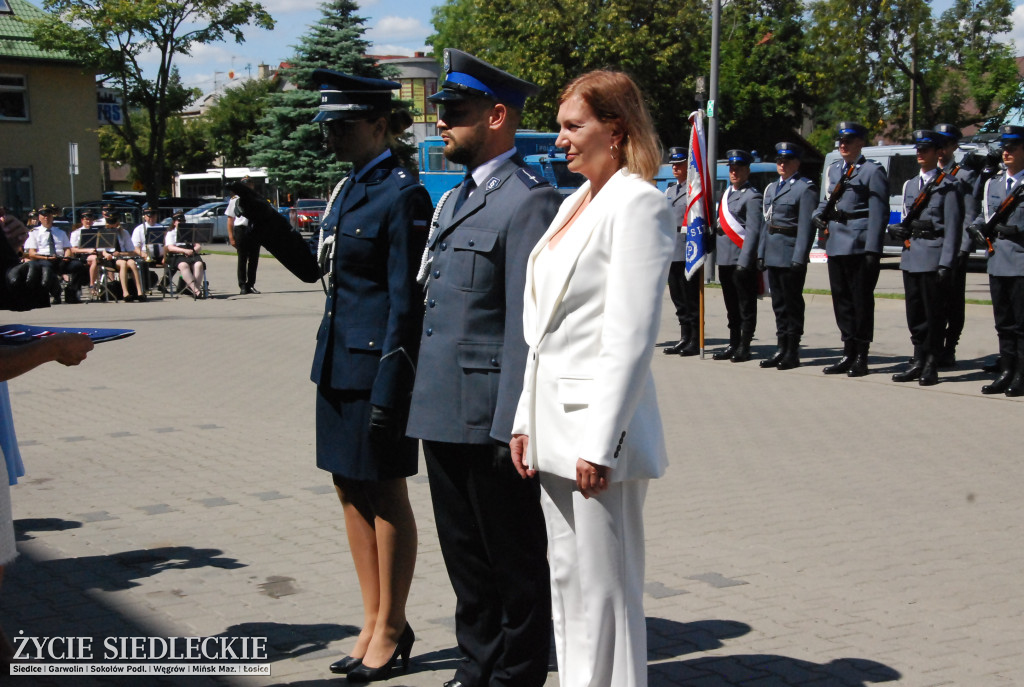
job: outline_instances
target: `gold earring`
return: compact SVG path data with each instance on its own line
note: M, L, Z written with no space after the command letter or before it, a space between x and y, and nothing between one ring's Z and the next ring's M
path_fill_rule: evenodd
M610 147L610 154L611 158L617 160L619 147L617 144L612 144Z

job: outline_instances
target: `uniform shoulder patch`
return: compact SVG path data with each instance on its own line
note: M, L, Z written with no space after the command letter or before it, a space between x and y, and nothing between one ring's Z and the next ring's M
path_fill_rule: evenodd
M517 170L516 175L519 180L529 189L545 186L549 186L549 182L526 167L524 167Z

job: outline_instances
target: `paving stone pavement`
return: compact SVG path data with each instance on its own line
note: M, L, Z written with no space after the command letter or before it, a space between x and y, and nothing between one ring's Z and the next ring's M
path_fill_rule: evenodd
M847 686L875 684L996 686L1024 684L1024 632L1021 419L1024 401L981 395L981 363L991 358L996 346L990 306L970 305L959 367L934 388L894 384L889 377L911 353L902 301L879 299L870 376L858 380L820 374L839 346L829 296L809 296L803 367L791 371L761 370L757 364L775 345L770 301L762 300L755 360L741 364L655 354L653 363L671 458L669 473L650 487L646 511L647 561L646 601L651 686ZM308 371L323 300L319 285L302 285L270 258L260 263L259 295L235 296L233 256L211 255L211 301L167 300L139 304L99 303L4 314L10 323L132 327L135 337L99 345L79 368L47 365L9 384L27 475L12 491L21 556L8 570L0 595L0 620L10 636L94 636L96 645L131 636L267 637L271 677L43 678L0 676L0 685L313 685L333 681L325 667L348 650L361 618L360 600L337 501L327 476L313 465L313 390ZM386 684L439 687L454 671L453 597L439 552L424 474L410 480L421 544L408 615L417 635L412 670ZM721 291L707 290L709 348L726 342ZM885 268L878 291L900 291L898 269ZM667 298L661 339L670 340L677 327ZM985 274L970 274L971 297L986 298ZM824 265L812 265L809 286L826 286Z

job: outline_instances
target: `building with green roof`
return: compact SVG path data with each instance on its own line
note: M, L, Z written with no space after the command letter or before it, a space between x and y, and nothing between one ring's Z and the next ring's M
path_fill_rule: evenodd
M30 28L23 20L46 16L44 11L26 0L0 0L0 158L0 203L22 217L29 209L48 203L67 207L72 201L71 179L69 175L69 143L77 143L78 173L74 178L75 201L98 199L103 191L97 130L98 126L96 74L93 70L84 69L65 53L40 49L33 41Z

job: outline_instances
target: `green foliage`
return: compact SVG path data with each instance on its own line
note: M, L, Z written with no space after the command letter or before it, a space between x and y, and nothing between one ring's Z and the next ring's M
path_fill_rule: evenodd
M171 194L173 172L203 172L213 164L215 154L207 142L205 126L201 120L172 116L167 122L165 137L165 151L166 163L163 167L163 176L156 180L148 182L140 176L136 167L132 166L130 178L137 185L148 189L153 182L159 194ZM101 155L103 160L123 162L130 159L131 151L123 136L118 131L118 127L106 125L98 129ZM151 135L148 118L142 110L136 109L127 114L136 133L138 147L149 149Z
M258 131L248 144L251 164L267 167L270 181L296 198L305 196L326 197L336 182L346 174L349 164L336 161L324 151L319 126L311 122L319 105L318 84L313 82L312 73L315 68L325 68L359 76L382 78L382 70L365 56L369 45L363 37L365 30L363 18L356 15L358 5L351 0L330 0L321 5L322 18L303 36L294 56L288 60L289 67L280 73L294 88L269 94L264 114L258 123Z
M269 100L268 96L277 88L277 81L269 79L249 79L237 87L226 89L204 114L202 120L211 149L223 156L225 166L247 166L249 154L248 146L256 130L257 122L264 116Z
M646 98L659 134L667 146L685 141L688 114L695 109L695 75L707 72L710 17L703 0L510 0L500 3L477 0L452 0L434 9L433 24L436 32L427 39L439 56L444 47L453 47L475 54L495 65L540 86L540 92L528 101L524 115L524 126L547 130L554 129L559 91L573 78L591 69L610 68L626 71L636 80Z
M125 95L129 109L139 108L144 114L148 131L144 145L140 130L130 117L114 132L123 139L134 172L154 202L168 173L165 146L169 120L196 98L196 93L183 87L173 66L175 55L188 55L194 46L222 41L229 37L240 43L244 41L244 27L250 25L271 29L275 23L260 3L246 0L44 0L43 6L49 16L32 22L34 40L42 48L68 52L85 66L95 69L109 86L120 89ZM142 68L143 60L154 54L159 56L159 63L151 79Z

